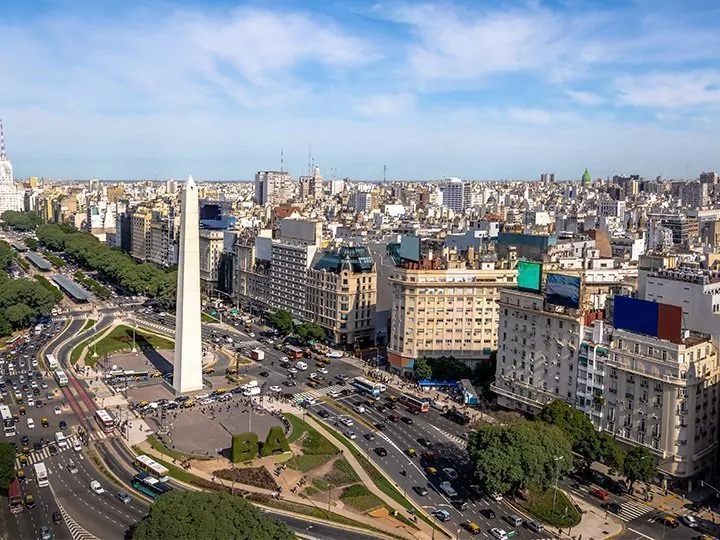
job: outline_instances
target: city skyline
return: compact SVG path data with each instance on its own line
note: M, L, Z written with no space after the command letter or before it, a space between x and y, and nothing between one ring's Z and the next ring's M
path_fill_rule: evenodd
M682 178L718 168L713 159L719 136L712 131L720 100L720 70L716 69L719 13L710 2L602 3L529 2L515 5L456 3L286 2L277 4L219 1L204 3L177 0L154 7L132 1L122 5L61 1L9 8L0 27L0 43L14 52L6 58L7 83L0 87L9 159L18 177L37 176L116 179L183 178L190 172L206 180L251 180L257 170L279 169L282 150L285 167L295 178L307 172L310 153L327 178L348 176L358 180L382 180L384 164L390 180L423 180L452 175L470 179L537 179L542 172L555 172L559 180L578 179L587 167L595 178L621 173Z

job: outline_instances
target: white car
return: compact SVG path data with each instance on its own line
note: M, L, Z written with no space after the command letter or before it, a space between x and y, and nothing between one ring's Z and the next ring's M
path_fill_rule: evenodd
M293 367L289 367L287 371L292 374L297 374L298 372L299 371L295 368Z
M58 415L62 414L62 411L60 407L58 406L57 406L53 408L53 410L54 414Z
M354 431L350 430L346 430L344 433L345 436L352 440L356 439L356 435Z
M339 422L348 427L353 425L353 420L345 416L341 416L338 418Z
M200 403L200 405L209 405L216 402L214 398L208 398L203 400Z
M359 414L363 414L365 411L365 407L362 405L355 405L353 408L354 411Z
M274 385L276 386L271 386L269 389L271 392L280 393L282 392L282 388L280 386Z
M102 494L106 491L104 489L98 481L94 480L90 482L90 486L91 490L97 494Z
M35 425L34 420L31 418L27 418L27 425L28 429L34 429Z
M317 369L318 372L324 375L326 375L328 374L328 370L326 369L327 368L321 367Z
M77 452L81 452L82 450L82 446L80 442L76 440L75 439L72 446L74 451Z
M495 538L499 540L507 540L508 538L507 533L505 530L497 528L493 528L488 532Z
M332 398L337 398L341 396L341 394L340 392L336 390L331 390L333 391L328 392L328 396L329 396Z
M194 399L199 401L200 400L206 399L210 397L210 394L206 393L202 394L201 394L194 397Z
M28 407L34 407L35 405L34 399L32 397L28 397L27 404Z

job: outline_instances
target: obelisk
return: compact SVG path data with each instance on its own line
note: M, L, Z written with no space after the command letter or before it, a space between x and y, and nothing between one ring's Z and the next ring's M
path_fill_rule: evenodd
M193 178L189 175L182 194L181 204L178 271L176 321L173 385L176 393L181 394L196 391L202 389L202 346L201 323L200 265L199 233L199 200L197 186Z

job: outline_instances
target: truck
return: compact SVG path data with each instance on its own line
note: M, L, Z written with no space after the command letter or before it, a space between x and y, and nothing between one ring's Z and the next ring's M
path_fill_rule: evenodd
M56 432L55 435L55 439L56 443L60 449L64 449L69 447L67 439L63 433L61 432Z
M444 493L450 498L454 498L457 494L456 490L452 487L451 483L447 481L445 481L440 483L440 490Z
M252 360L260 362L264 360L265 356L265 352L263 350L259 349L254 349L250 351L250 356Z

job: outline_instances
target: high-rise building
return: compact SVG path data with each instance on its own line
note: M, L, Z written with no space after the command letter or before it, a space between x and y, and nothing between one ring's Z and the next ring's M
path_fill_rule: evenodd
M255 202L260 205L275 204L282 204L287 202L291 195L292 181L289 173L282 171L258 171L255 176Z
M472 194L472 187L470 182L465 182L458 178L450 178L442 185L442 205L452 210L457 213L462 213L471 206Z
M317 246L290 240L279 239L272 241L270 262L269 305L275 309L284 309L290 311L294 317L304 320L308 320L306 299L307 283L307 272L317 251Z
M199 234L200 258L200 272L201 286L204 293L209 296L213 296L213 291L217 287L219 262L223 251L224 230L202 229Z
M698 181L684 183L680 189L680 195L681 203L685 208L696 209L701 208L708 205L709 200L708 187L708 183L705 183Z
M373 205L373 194L366 192L352 192L349 197L349 206L353 208L357 212L368 212L372 209Z
M24 208L24 193L18 189L14 182L12 164L7 158L5 144L3 126L2 120L0 120L0 214L8 210L17 211L22 211Z
M193 178L189 176L183 190L182 197L180 221L179 254L174 362L173 385L177 395L202 389L202 361L203 357L201 327L200 261L199 234L199 205L198 190Z

